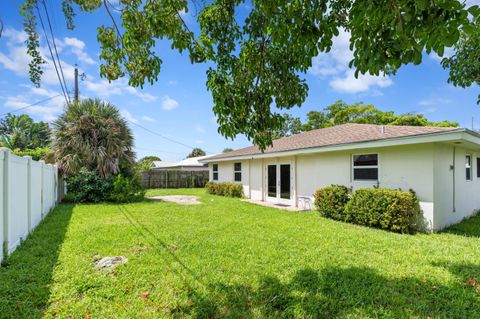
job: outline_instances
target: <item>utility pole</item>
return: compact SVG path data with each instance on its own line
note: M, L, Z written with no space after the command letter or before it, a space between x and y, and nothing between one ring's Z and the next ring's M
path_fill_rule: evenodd
M77 102L79 101L79 96L78 79L78 68L76 67L75 66L74 73L75 88L74 95L74 101Z

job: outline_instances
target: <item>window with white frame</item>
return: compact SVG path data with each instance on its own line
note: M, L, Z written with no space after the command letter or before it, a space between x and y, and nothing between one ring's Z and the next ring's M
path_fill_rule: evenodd
M218 164L213 164L213 179L214 181L218 181Z
M234 163L234 181L237 182L241 182L242 180L241 163Z
M468 181L472 180L472 156L470 155L466 155L465 160L466 176L466 180L468 180Z
M358 155L353 155L352 161L353 173L353 181L378 181L378 154L360 154Z
M477 157L476 161L477 163L477 169L476 167L477 173L477 178L480 178L480 157Z

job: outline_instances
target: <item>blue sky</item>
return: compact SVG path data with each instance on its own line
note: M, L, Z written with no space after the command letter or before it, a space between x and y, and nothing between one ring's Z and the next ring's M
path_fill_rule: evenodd
M182 55L171 50L167 42L157 43L157 50L163 61L161 72L157 84L144 86L144 90L129 88L126 78L109 84L99 76L99 46L96 41L96 27L104 23L110 23L103 9L93 14L79 13L76 19L76 30L68 31L59 7L52 5L57 1L46 1L69 89L73 91L73 66L77 64L81 73L86 73L86 79L80 82L80 93L82 97L99 97L116 105L127 119L171 139L192 147L199 147L210 153L221 152L225 147L236 148L251 145L242 135L233 141L227 140L218 134L212 107L212 99L205 87L207 64L191 64L187 54ZM392 110L398 113L414 112L423 113L432 121L448 120L457 121L463 126L470 128L473 116L475 129L480 129L480 107L476 105L479 87L466 89L456 88L447 83L448 72L440 66L438 57L425 55L423 63L418 66L409 65L402 68L396 76L384 77L363 76L356 80L347 66L352 54L348 49L348 34L343 31L335 41L333 50L314 59L313 66L305 76L310 89L308 98L302 107L293 109L287 112L303 119L308 111L321 109L340 99L350 103L360 101L373 104L385 111ZM4 23L3 35L0 39L0 114L6 113L55 95L61 92L52 63L46 65L41 88L36 88L28 81L28 59L24 42L25 34L21 32L22 22L18 9L23 0L11 0L0 3L0 16ZM189 148L160 137L131 124L135 139L135 147L138 157L149 155L158 155L164 160L172 161L184 158L190 152ZM37 120L51 121L63 111L64 101L60 96L51 100L15 113L27 113ZM186 21L195 29L195 9L183 14ZM48 55L42 38L42 50Z

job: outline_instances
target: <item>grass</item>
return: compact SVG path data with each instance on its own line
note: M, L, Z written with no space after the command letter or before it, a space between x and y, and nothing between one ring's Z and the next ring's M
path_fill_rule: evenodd
M55 209L0 269L0 318L37 318L41 317L78 318L152 318L171 317L222 318L320 317L325 318L480 318L480 218L474 218L446 232L429 235L401 235L323 219L315 213L288 212L254 205L234 199L208 195L197 189L151 190L147 195L189 194L200 195L203 205L184 206L163 202L144 202L135 204L61 205ZM130 260L110 273L93 269L92 264L98 256L124 255Z

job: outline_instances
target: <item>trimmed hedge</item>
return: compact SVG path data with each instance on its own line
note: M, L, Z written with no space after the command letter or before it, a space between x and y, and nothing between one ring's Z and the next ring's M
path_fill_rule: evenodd
M344 186L340 185L334 185L322 188L316 191L314 195L314 204L316 208L320 213L321 216L333 219L342 221L345 219L344 210L345 206L349 200L351 194L350 189Z
M352 197L345 207L345 221L353 223L401 233L412 233L422 229L420 221L424 219L419 205L419 201L414 192L406 192L398 190L378 189L359 189L353 193Z
M315 195L315 206L319 211L321 216L337 220L391 231L401 233L411 233L424 230L423 215L419 205L419 201L416 195L413 191L405 192L400 190L378 189L359 189L351 194L349 189L344 186L335 185L316 190Z
M212 182L207 182L205 188L206 186L207 193L211 194L216 195L231 197L239 197L239 198L243 197L243 188L242 184L237 183L225 182L220 183Z

